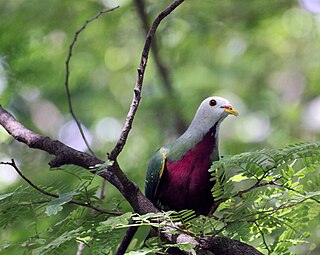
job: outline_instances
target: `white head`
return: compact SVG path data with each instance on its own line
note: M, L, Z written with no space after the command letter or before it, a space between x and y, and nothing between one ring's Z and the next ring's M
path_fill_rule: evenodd
M221 97L214 96L206 98L200 105L189 128L189 132L190 131L196 132L200 134L205 134L215 125L219 126L223 119L224 119L230 114L231 114L237 117L238 113L229 102L229 101Z

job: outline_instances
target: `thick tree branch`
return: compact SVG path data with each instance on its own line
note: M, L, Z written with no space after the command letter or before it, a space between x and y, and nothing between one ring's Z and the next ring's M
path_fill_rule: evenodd
M208 253L204 253L208 250L210 251L215 255L263 255L263 254L253 247L236 240L228 239L230 238L216 237L209 237L202 240L204 241L200 246L199 251L201 251L197 254L206 254Z
M83 167L91 171L95 171L92 167L103 164L105 162L98 158L83 152L78 151L64 144L59 141L50 139L50 138L39 135L29 130L20 123L8 112L0 106L0 123L6 130L6 131L18 141L27 145L31 148L39 149L55 156L49 163L50 167L59 167L67 164L71 164ZM102 177L111 183L118 189L131 205L136 212L142 214L149 212L156 212L158 211L154 206L142 193L139 188L124 175L116 161L108 170L97 173ZM119 173L116 175L113 173L115 172ZM120 180L118 176L120 176Z
M141 91L144 74L153 37L161 21L183 2L185 0L176 0L173 3L157 16L150 29L146 39L142 54L138 71L136 84L134 90L134 96L125 123L124 127L119 140L117 144L109 156L110 159L114 161L113 165L108 167L108 171L101 172L100 175L111 183L121 192L131 205L136 212L142 214L149 212L156 212L158 211L154 206L142 193L137 186L137 185L130 181L122 171L116 161L117 157L122 150L126 142L129 133L131 129L134 117L141 98ZM21 124L15 120L15 118L1 107L0 108L0 122L8 132L10 134L17 140L26 144L31 148L36 148L47 152L56 157L48 164L52 167L56 167L68 164L74 164L89 169L95 165L104 163L105 162L95 157L73 149L65 145L59 141L54 141L47 137L41 136L27 129Z
M81 152L74 149L64 144L57 140L52 140L47 137L39 135L29 130L20 123L8 112L0 105L0 124L5 128L7 132L11 135L18 141L23 143L27 145L31 148L39 149L48 153L56 157L49 162L50 167L59 167L66 164L72 164L83 167L87 169L95 165L104 163L105 162L97 158L86 153Z
M197 255L253 255L264 255L259 251L251 246L236 240L229 239L229 238L213 236L215 237L204 237L199 240L195 240L194 238L189 235L183 234L177 235L173 235L167 234L166 239L173 243L191 243L196 245L195 251ZM172 249L169 253L171 255L180 255L191 254L191 252L187 252L176 249Z

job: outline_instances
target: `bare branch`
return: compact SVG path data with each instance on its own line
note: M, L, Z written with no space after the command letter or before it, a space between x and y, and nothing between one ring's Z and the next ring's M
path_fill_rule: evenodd
M148 57L152 41L156 31L159 25L163 19L167 16L181 4L185 0L175 0L172 4L159 14L153 22L148 32L145 42L140 61L139 67L137 71L137 75L136 82L134 89L134 93L130 108L126 118L124 126L122 132L118 141L116 145L109 155L109 159L115 160L119 154L122 150L125 144L132 126L133 121L141 99L141 92L145 70L148 61Z
M156 65L161 78L163 82L164 87L166 90L168 94L172 94L173 90L172 83L170 79L169 71L166 67L164 63L159 54L159 49L156 37L155 37L152 42L151 47L155 62ZM142 24L142 26L146 34L148 33L149 29L148 15L147 14L145 8L144 0L135 0L134 2L136 6L136 9Z
M56 157L48 164L52 167L58 167L67 164L72 164L83 167L87 169L95 165L104 163L105 162L93 156L90 156L89 154L78 151L64 144L57 140L51 140L50 138L39 135L29 130L20 123L8 112L0 106L0 124L5 128L7 132L11 135L18 141L26 144L31 148L39 149L48 153Z
M80 33L86 28L88 24L97 19L102 15L106 13L110 12L120 7L118 6L115 7L110 9L106 9L101 11L94 16L89 19L76 31L72 41L70 45L69 46L69 50L67 58L65 63L66 67L65 86L67 94L67 97L70 114L71 114L77 125L81 135L87 147L93 156L94 155L95 155L93 151L91 149L84 133L80 122L77 118L73 110L72 104L71 95L69 87L70 66L70 62L72 55L74 46Z
M68 164L80 166L93 172L97 171L91 167L105 163L104 161L86 153L78 151L56 140L52 140L47 137L41 136L29 130L20 123L8 112L0 106L0 123L6 130L6 131L18 141L27 145L31 148L39 149L55 156L49 163L50 167L57 167ZM150 212L159 212L154 206L142 193L136 184L131 181L125 176L117 162L115 161L113 165L109 166L107 170L97 173L103 178L107 180L117 188L127 200L133 208L136 213L143 214Z
M157 69L164 88L166 92L166 97L174 102L179 105L179 100L176 95L176 93L173 87L172 82L170 75L169 69L168 69L159 52L157 37L155 37L152 42L151 47L152 52ZM148 16L145 9L144 0L135 0L136 9L144 30L147 35L149 28ZM173 112L175 123L174 121L175 129L180 133L185 131L187 127L187 124L183 118L179 107L176 107Z
M13 167L20 177L24 180L33 188L39 192L50 197L57 198L59 198L59 195L49 192L48 192L36 185L22 173L16 164L14 160L15 159L11 159L11 162L0 162L0 164L5 165L9 165ZM97 212L102 214L117 215L121 215L124 213L120 212L117 212L105 210L99 208L95 206L91 205L87 203L81 202L82 201L71 200L69 203L78 205L89 208Z

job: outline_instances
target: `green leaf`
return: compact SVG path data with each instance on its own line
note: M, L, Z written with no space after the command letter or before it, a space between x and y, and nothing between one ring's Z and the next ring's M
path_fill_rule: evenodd
M294 176L295 172L295 171L291 165L287 165L287 171L288 169L287 174L289 178L292 178Z
M55 215L64 208L61 206L71 201L73 197L79 193L73 191L71 192L65 193L60 195L59 198L57 198L49 202L47 205L45 213L49 216Z
M106 171L106 170L108 167L113 165L114 163L114 161L112 161L108 159L109 160L107 160L102 164L98 164L92 167L89 168L91 169L98 175L105 171Z
M135 251L131 251L124 254L128 255L142 255L155 254L155 253L160 251L162 249L158 248L145 248Z
M196 245L191 243L177 243L179 244L174 244L173 247L178 247L180 250L185 251L191 251L192 253L192 249L195 248ZM193 254L195 254L194 252Z
M42 255L55 250L56 249L60 246L64 244L69 241L74 239L80 234L82 227L79 227L79 228L69 231L66 232L61 235L55 239L50 242L46 245L38 248L33 251L32 255Z
M244 180L246 180L249 178L243 175L245 174L242 173L237 175L236 175L230 178L229 180L235 182L240 182Z
M107 220L100 223L100 227L97 228L98 231L103 228L117 229L118 228L129 227L129 222L133 214L132 212L128 212L120 216L113 217L109 217Z
M9 242L6 241L1 244L0 245L0 251L3 251L9 248L14 245L15 244L13 244Z
M15 193L11 192L13 193L9 193L0 195L0 200L2 200L7 198L13 195Z

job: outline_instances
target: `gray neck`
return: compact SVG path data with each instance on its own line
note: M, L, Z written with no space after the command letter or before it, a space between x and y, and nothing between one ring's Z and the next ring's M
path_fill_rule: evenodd
M196 146L199 142L203 140L204 136L211 132L212 138L213 143L214 141L213 151L211 155L211 160L219 160L218 139L219 130L222 120L219 120L215 125L208 129L204 129L198 125L193 121L187 130L172 144L167 147L170 149L170 153L168 159L176 161L181 159L185 153Z

